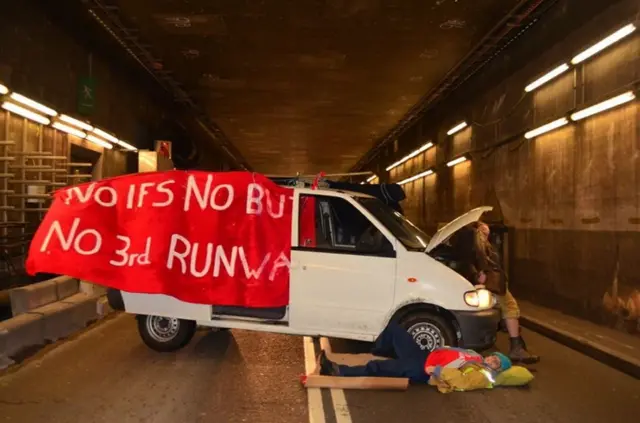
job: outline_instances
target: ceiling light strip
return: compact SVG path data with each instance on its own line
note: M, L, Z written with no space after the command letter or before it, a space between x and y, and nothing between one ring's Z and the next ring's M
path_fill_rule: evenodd
M114 145L110 143L99 138L94 135L90 134L89 133L86 137L87 140L99 146L103 147L107 149L112 149Z
M636 30L636 26L633 23L626 25L580 53L573 57L570 63L576 65L585 61L631 34ZM562 74L571 68L568 63L563 63L563 64L552 70L531 83L525 87L525 92L531 92Z
M433 142L429 142L419 148L396 162L390 165L386 168L386 171L389 171L398 166L404 163L414 157L425 151L426 151L434 146Z
M104 131L98 128L93 128L92 133L93 131L93 134L99 137L111 142L118 145L119 139L111 134Z
M9 102L5 102L2 104L2 108L10 112L21 116L25 118L44 125L47 125L51 122L48 118L32 111L26 109L14 103Z
M610 46L625 38L636 30L636 26L633 24L628 24L585 50L574 57L570 62L574 65L578 64L590 58Z
M559 128L569 123L568 119L563 117L532 130L525 133L525 139L531 139Z
M54 110L20 94L14 92L10 96L11 99L26 106L44 114L54 117L59 114Z
M127 143L127 142L120 140L118 141L118 145L130 151L138 151L138 149L130 144Z
M634 100L637 97L633 91L629 91L604 101L574 113L570 116L572 121L577 121L611 109Z
M1 107L7 111L44 125L50 125L55 129L80 138L86 139L98 145L108 149L112 149L114 143L130 151L138 151L137 148L126 142L120 140L114 136L98 128L95 128L89 124L64 114L59 115L57 111L18 93L13 92L8 96L13 101L7 101L3 102ZM0 84L0 95L7 95L10 91L7 86ZM52 123L49 117L41 115L40 113L53 117L56 117L56 121ZM94 134L86 134L91 131Z
M66 133L83 139L86 138L87 134L77 129L59 122L53 122L52 127L56 129Z
M525 92L530 92L536 89L550 81L560 75L569 70L569 64L564 63L531 83L525 87Z
M61 121L65 123L76 127L82 130L87 132L91 132L94 128L92 126L85 122L76 119L64 114L62 114L57 118Z
M405 179L397 183L399 185L403 185L407 183L412 182L419 179L430 175L434 173L434 171L430 169L425 171L408 178Z
M448 162L446 165L448 166L446 167L452 167L464 162L465 162L469 159L465 156L461 156Z
M468 125L465 120L449 130L447 133L449 136L454 134L460 131L468 126Z

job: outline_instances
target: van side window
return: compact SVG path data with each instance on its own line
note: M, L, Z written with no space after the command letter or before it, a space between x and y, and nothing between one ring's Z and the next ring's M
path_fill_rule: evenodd
M358 254L382 256L394 256L394 251L392 245L384 235L356 208L343 198L325 196L301 195L299 205L299 247L329 252Z

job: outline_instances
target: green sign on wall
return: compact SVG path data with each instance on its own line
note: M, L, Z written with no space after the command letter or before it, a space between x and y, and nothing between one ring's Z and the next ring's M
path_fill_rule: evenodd
M80 77L78 85L78 113L84 116L88 116L92 115L95 107L96 93L95 87L96 85L95 79L91 77Z

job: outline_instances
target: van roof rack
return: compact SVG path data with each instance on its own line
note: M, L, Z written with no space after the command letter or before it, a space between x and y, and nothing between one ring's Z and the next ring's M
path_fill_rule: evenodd
M299 187L306 187L311 186L318 178L318 188L329 188L328 180L338 180L344 178L350 178L360 176L370 176L374 173L370 171L366 171L364 172L338 173L327 174L319 175L321 174L313 175L309 174L305 175L298 173L295 175L266 175L267 177L280 185L294 186Z

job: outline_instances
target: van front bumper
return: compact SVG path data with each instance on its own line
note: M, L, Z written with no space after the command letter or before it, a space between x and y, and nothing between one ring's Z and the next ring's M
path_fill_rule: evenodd
M495 344L500 316L500 310L496 308L478 311L452 311L457 321L461 335L460 346L466 348L480 350L489 348Z

